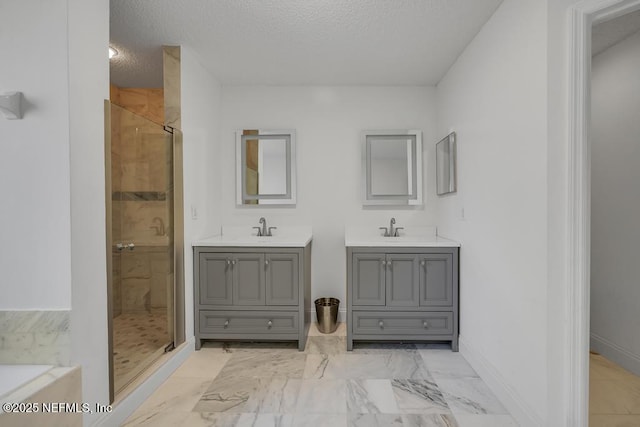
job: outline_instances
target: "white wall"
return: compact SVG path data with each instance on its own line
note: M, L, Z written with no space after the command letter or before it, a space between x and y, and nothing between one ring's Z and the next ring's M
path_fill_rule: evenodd
M71 304L70 204L69 159L69 97L67 53L67 0L46 1L7 1L0 3L0 48L3 58L0 68L0 94L9 91L22 91L25 98L24 119L8 121L0 113L0 193L3 199L0 205L0 270L2 274L0 281L0 310L31 309L69 309Z
M0 270L4 274L0 283L0 309L71 309L71 361L82 366L83 401L108 404L107 337L104 192L104 140L103 99L108 97L108 60L104 52L108 41L108 1L91 2L56 0L47 2L37 1L3 2L0 6L0 28L7 37L0 37L0 47L5 59L0 70L1 91L16 90L24 92L26 102L24 119L11 121L0 118L0 132L3 153L0 157L0 183L4 201L0 206L0 215L3 225L0 240Z
M259 217L266 216L269 226L309 225L313 226L312 269L312 297L329 296L342 300L341 311L346 305L346 266L344 242L344 225L386 226L392 216L396 217L399 226L410 225L434 225L433 199L426 197L426 206L421 208L362 208L362 150L361 131L371 129L422 129L424 142L436 141L435 122L435 89L430 87L223 87L222 103L224 107L219 156L222 162L222 223L230 225L258 225ZM297 143L297 190L298 202L296 208L254 207L235 207L235 134L236 129L296 129ZM434 193L432 161L425 154L425 195Z
M546 90L546 4L537 0L505 0L437 86L438 134L443 135L454 129L457 133L458 193L439 198L437 220L441 234L461 242L460 293L461 349L522 425L543 425L546 417L547 339L547 283Z
M637 33L592 58L592 119L591 256L591 336L592 348L640 375L640 318L637 314L637 303L640 299L640 259L637 245L640 240L640 185L640 138L640 122L637 115L640 110L640 81L637 76L640 65L640 33Z
M109 98L108 56L104 54L104 46L108 45L109 23L109 0L88 2L81 0L68 0L69 74L64 81L69 80L69 127L71 194L71 226L72 308L71 317L72 363L82 366L83 401L107 404L109 400L108 390L109 382L108 369L109 355L108 348L105 210L104 100ZM93 423L100 414L84 414L85 424Z
M566 311L569 307L567 295L567 272L568 266L566 256L569 232L567 219L568 211L567 201L569 168L568 164L568 99L569 87L567 79L568 71L567 67L569 51L568 46L569 27L568 8L581 0L554 0L547 2L548 11L547 40L547 72L548 84L546 92L547 98L548 137L547 146L547 202L548 206L547 217L548 224L547 233L548 296L547 301L547 354L548 376L547 398L549 426L577 425L568 423L567 391L573 386L565 381L568 366L569 348L565 329L567 320Z
M191 242L203 236L212 234L220 229L220 205L223 183L220 172L222 160L219 148L220 118L221 112L220 108L221 88L214 76L203 68L194 52L187 47L181 46L181 107L184 155L184 202L185 212L184 225L185 257L185 323L187 340L194 337L193 298L193 253ZM192 206L197 212L197 219L192 218Z

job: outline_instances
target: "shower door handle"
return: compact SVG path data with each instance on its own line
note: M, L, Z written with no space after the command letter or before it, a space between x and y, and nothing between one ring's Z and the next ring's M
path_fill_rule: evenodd
M118 251L121 251L125 249L134 250L135 246L135 244L131 242L131 243L126 244L120 243L115 244Z

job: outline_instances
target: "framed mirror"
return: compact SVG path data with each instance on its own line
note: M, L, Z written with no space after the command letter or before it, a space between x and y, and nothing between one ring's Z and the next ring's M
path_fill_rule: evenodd
M457 190L456 175L456 136L455 132L452 132L436 144L436 185L437 195L442 195L458 191Z
M422 205L422 146L421 131L417 130L364 131L363 161L364 205Z
M296 201L296 195L295 130L273 130L245 129L236 131L236 155L237 159L236 172L237 205L294 205Z

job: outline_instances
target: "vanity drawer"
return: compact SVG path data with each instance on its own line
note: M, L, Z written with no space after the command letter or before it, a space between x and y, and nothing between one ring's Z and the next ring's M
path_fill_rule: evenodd
M354 311L352 315L353 334L359 335L451 335L453 332L453 312L386 312Z
M212 311L202 310L199 314L199 329L202 334L283 334L298 333L298 313L291 311L287 312L275 311L253 311L249 312L225 311Z

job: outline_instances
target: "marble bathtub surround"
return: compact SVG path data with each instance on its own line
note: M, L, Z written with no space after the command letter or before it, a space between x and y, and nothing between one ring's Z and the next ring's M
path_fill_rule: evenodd
M0 364L44 364L58 366L68 366L70 362L70 348L71 344L69 326L70 311L63 310L61 311L0 311Z
M425 345L381 343L358 343L352 352L346 353L344 333L323 335L315 333L312 326L304 353L298 351L295 343L206 342L201 350L193 354L159 390L132 415L125 425L182 426L368 426L473 427L485 426L502 427L516 424L459 353L447 364L448 357L454 353L435 344ZM174 397L178 387L188 391L183 398Z
M42 404L44 402L51 402L82 403L81 369L77 367L57 367L51 369L8 395L0 399L0 403L14 403L25 402ZM82 414L78 412L69 412L53 414L40 412L36 413L8 413L0 412L0 426L7 427L38 426L65 427L82 427Z

